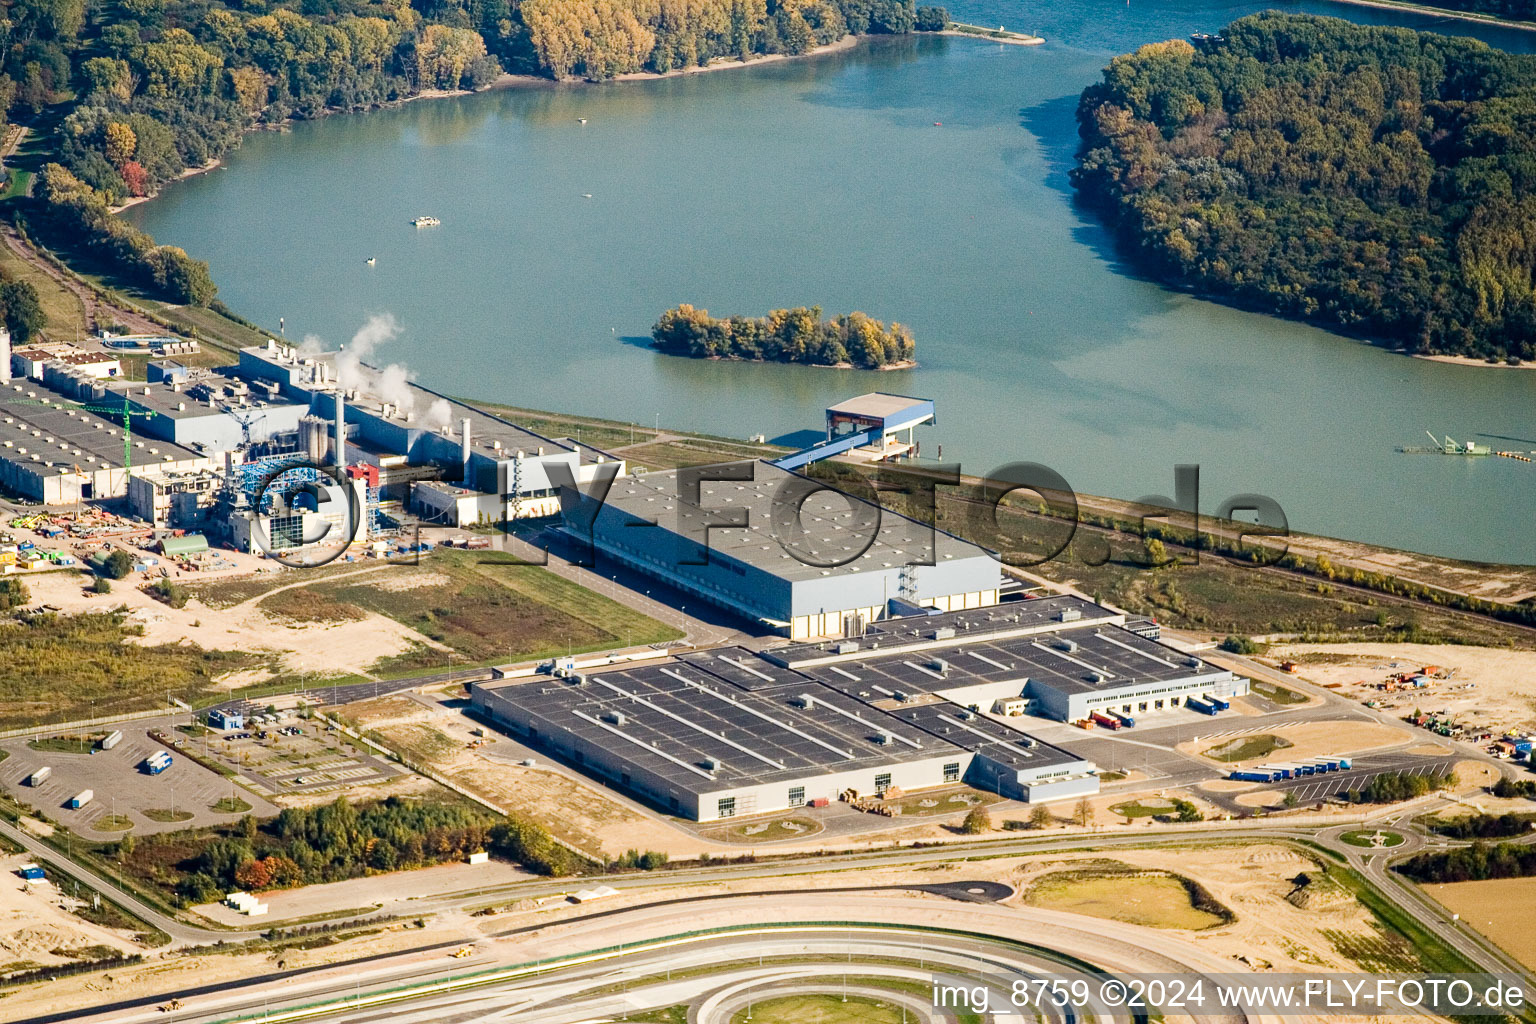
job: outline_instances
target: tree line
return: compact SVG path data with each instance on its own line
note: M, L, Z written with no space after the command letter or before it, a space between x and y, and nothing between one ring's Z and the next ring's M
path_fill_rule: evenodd
M683 304L663 313L652 330L653 347L665 353L700 358L719 358L867 368L879 368L909 361L914 357L915 345L909 329L898 323L888 325L857 312L824 320L820 307L775 310L760 318L736 316L724 319L713 318L707 311Z
M1536 360L1536 57L1504 53L1478 41L1320 17L1269 12L1240 19L1197 47L1182 41L1153 44L1116 58L1081 96L1077 115L1083 143L1072 179L1081 197L1111 223L1124 250L1139 267L1162 281L1274 314L1316 321L1425 354L1461 354L1489 359Z
M1536 876L1536 846L1520 843L1506 843L1490 844L1479 842L1469 846L1442 852L1419 853L1403 863L1398 870L1421 881L1438 883Z
M1522 835L1532 830L1534 815L1513 813L1495 814L1480 813L1457 819L1431 819L1430 826L1436 833L1459 840L1500 838Z
M1446 772L1441 774L1425 775L1401 773L1381 773L1373 776L1364 788L1344 791L1339 794L1342 799L1354 803L1384 804L1405 801L1426 795L1431 792L1453 787L1457 781L1454 773Z

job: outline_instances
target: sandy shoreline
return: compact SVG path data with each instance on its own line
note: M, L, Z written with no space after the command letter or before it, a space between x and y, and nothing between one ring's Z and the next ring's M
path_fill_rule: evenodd
M1478 357L1450 355L1435 355L1413 354L1412 358L1428 361L1448 364L1489 369L1520 369L1527 370L1536 369L1536 362L1523 362L1515 364L1511 364L1501 360L1491 363Z
M1526 31L1536 31L1536 22L1509 20L1467 12L1455 11L1443 8L1408 3L1386 2L1386 0L1330 0L1336 3L1395 11L1416 13L1434 17L1441 17Z
M1002 37L997 37L985 34L988 30L972 32L952 28L929 34L972 39L1009 45L1030 46L1042 45L1045 41L1043 37L1020 33L1007 33ZM970 26L980 29L982 26Z

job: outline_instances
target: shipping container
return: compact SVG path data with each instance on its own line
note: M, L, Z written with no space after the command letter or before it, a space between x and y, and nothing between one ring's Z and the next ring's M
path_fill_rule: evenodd
M114 730L101 740L100 747L103 750L110 750L119 744L123 737L122 732Z
M29 786L34 787L41 786L51 775L52 771L51 767L45 766L32 773L27 781Z
M90 803L94 795L92 790L86 789L70 799L68 806L72 809L78 809Z
M42 880L46 878L44 869L40 866L34 863L28 863L20 866L19 871L22 878L31 881Z

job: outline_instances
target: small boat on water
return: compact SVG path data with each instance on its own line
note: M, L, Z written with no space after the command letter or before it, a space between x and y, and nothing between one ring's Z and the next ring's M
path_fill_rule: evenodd
M582 124L586 124L588 121L588 119L584 117L582 118L578 118L578 123Z
M441 222L438 218L431 216L418 216L410 222L417 228L439 226Z
M376 257L368 257L365 263L369 266L374 266L376 263Z

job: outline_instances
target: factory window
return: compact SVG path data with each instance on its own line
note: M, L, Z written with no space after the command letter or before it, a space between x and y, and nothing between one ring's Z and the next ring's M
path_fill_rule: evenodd
M805 788L802 786L790 787L788 797L788 804L791 806L799 806L805 804Z
M1175 697L1171 697L1169 702L1172 707L1179 707L1181 699L1176 696Z
M943 767L943 780L946 782L953 782L958 781L960 774L960 766L958 762L946 763Z
M1148 710L1148 706L1147 702L1139 702L1137 707L1138 711L1144 712Z
M874 784L877 792L882 794L891 787L892 778L889 773L882 773L875 776Z
M718 799L717 810L717 817L726 818L735 816L736 810L736 801L734 797L727 797Z
M1165 702L1160 699L1155 701L1155 708L1159 710L1163 709Z

